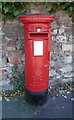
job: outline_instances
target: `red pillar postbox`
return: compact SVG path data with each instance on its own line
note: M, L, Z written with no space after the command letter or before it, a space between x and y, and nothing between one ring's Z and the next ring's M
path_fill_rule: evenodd
M25 70L26 90L27 94L31 95L33 99L34 97L36 102L40 101L41 102L44 98L44 102L47 97L48 90L49 84L49 70L50 54L50 31L51 29L50 24L55 18L54 16L50 16L41 14L30 14L32 15L20 16L19 19L24 25L24 33L25 39L24 43L25 49L25 67L26 65Z

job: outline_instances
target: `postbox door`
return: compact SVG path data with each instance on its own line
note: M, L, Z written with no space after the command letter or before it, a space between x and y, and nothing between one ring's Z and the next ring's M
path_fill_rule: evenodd
M26 53L27 52L26 58L27 56L26 67L26 80L27 78L26 83L26 87L28 90L35 91L40 91L44 90L48 88L48 79L49 75L48 77L49 73L49 58L48 45L48 41L46 38L45 40L39 39L35 39L33 40L29 40L27 41L28 43L27 42L28 46Z

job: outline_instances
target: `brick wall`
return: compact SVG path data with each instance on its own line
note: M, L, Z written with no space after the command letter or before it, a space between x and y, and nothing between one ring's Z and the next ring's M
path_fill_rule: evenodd
M62 84L67 82L72 81L72 77L74 77L73 71L72 68L73 65L72 62L73 61L72 56L74 53L74 52L72 49L72 44L73 44L74 47L74 43L72 43L72 28L71 18L69 16L65 11L57 11L55 15L56 16L56 20L50 25L52 26L51 33L51 40L50 65L50 82L49 80L50 86L54 86L59 84L60 83ZM12 22L8 20L9 21L5 21L7 22L2 21L2 33L1 32L0 34L2 34L2 42L0 44L0 48L2 45L2 54L0 53L1 55L0 60L2 63L0 62L0 74L2 77L2 83L3 89L13 89L12 82L12 68L16 63L18 66L18 70L19 72L23 72L24 70L24 64L25 66L24 59L24 37L23 24L18 21L18 19ZM29 11L28 9L28 13L41 13L41 6L40 9L39 9L34 6L32 6L32 7ZM1 29L1 21L0 23L0 31ZM0 85L1 87L1 82Z

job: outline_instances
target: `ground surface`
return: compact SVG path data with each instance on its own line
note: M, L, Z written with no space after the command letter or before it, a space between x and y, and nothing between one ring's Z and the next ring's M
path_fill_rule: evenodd
M72 92L68 92L62 95L62 94L57 95L59 96L53 97L52 97L50 93L48 96L48 101L42 106L35 106L28 104L25 100L25 96L19 96L15 95L14 97L5 97L3 98L2 107L2 114L3 118L72 118L72 105L73 101L74 101Z

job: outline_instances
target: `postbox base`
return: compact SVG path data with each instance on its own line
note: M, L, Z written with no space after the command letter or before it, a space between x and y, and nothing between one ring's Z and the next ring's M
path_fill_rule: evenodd
M26 89L26 101L30 104L32 104L36 106L40 106L44 104L45 103L46 103L48 96L48 89L45 90L40 92L33 92Z

